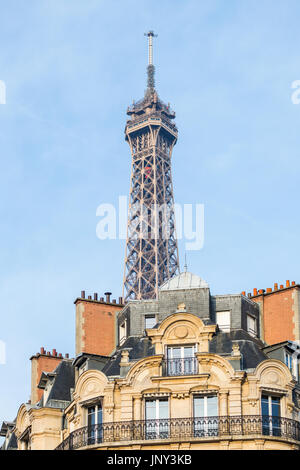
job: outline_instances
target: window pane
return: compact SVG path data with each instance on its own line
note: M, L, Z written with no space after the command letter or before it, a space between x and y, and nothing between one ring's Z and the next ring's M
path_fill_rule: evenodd
M275 417L279 417L280 415L280 399L277 397L272 397L272 416Z
M88 408L88 426L93 426L95 423L95 407L92 407Z
M171 358L181 358L181 348L179 347L177 348L169 348L172 350L171 353Z
M145 316L145 326L146 330L148 328L153 328L155 326L156 322L156 320L155 315L149 315Z
M230 311L224 311L222 312L217 312L216 317L216 321L220 330L224 332L229 332L230 330Z
M253 317L249 315L247 317L247 330L252 336L256 336L257 334L257 326L256 319Z
M189 347L184 347L184 356L185 358L192 357L193 357L194 353L194 349L193 346L187 346Z
M266 416L269 415L269 405L268 396L262 396L261 406L262 408L262 415Z
M285 353L285 363L287 367L289 366L288 361L288 355L289 354Z
M98 407L97 420L97 424L100 425L102 424L102 408L100 407Z
M158 419L168 419L169 417L168 400L159 400L159 414Z
M204 417L204 397L194 397L194 417L198 418L199 417Z
M156 400L147 400L146 403L146 418L147 420L152 419L156 419Z
M216 396L210 396L212 397L207 397L207 416L209 417L214 416L218 416L218 397Z

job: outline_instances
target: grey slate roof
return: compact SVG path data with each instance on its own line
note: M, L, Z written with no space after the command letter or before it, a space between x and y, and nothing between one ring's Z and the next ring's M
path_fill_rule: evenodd
M218 332L216 336L214 336L210 342L210 352L215 353L220 355L225 354L231 354L232 350L233 342L239 344L240 350L243 357L243 369L247 369L256 368L259 363L269 358L262 350L264 346L263 342L255 338L250 335L245 331L240 329L241 330L234 330L228 333Z
M6 450L16 450L18 448L17 439L15 433L12 433L6 448Z
M54 371L55 375L54 381L50 392L47 400L47 404L50 400L67 401L71 401L72 397L71 396L71 388L74 388L75 380L74 368L71 360L62 360L58 365Z
M102 371L105 375L110 376L120 375L120 368L119 364L121 359L121 351L124 349L129 349L129 360L137 360L142 358L151 356L155 355L155 351L154 347L151 343L150 339L146 337L129 337L120 347L104 367Z

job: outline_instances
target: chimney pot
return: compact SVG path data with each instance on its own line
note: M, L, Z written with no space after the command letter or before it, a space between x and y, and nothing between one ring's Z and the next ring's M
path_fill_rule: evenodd
M295 286L296 285L295 281L292 281L292 286Z
M282 285L280 285L280 289L283 289L285 287Z
M264 289L260 289L259 292L260 295L264 294L265 290Z
M41 347L40 350L40 354L45 354L45 350L44 347Z
M246 296L246 292L244 291L243 290L241 294L244 296Z
M110 303L110 297L112 293L110 292L106 292L104 293L106 297L106 302L109 303Z
M248 298L251 298L252 294L250 293L247 294Z
M119 304L122 304L123 302L123 298L121 297L119 297Z
M85 291L83 291L85 290L81 291L81 298L85 299Z
M51 356L49 355L51 355L49 350L48 352L47 350L47 355Z
M272 292L272 288L267 288L267 293L271 293Z
M114 299L113 298L112 303L116 304L116 299Z
M65 354L65 358L69 359L67 358L69 358L69 354L67 353Z
M63 358L62 353L59 353L58 357L62 358L62 356Z
M103 302L104 302L104 298L102 297L100 297L100 301Z
M258 293L257 288L254 288L253 291L253 296L257 296Z
M286 287L290 287L290 282L288 279L286 282Z
M90 294L88 297L88 300L92 300L92 296Z
M97 302L98 298L98 294L96 293L94 293L94 300L96 300Z
M277 291L278 289L278 283L275 283L274 286L274 291Z
M52 352L52 356L57 356L57 354L56 349L53 349Z

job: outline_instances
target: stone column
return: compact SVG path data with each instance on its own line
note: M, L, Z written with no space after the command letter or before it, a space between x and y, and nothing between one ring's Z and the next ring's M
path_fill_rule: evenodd
M227 418L228 414L228 397L229 391L227 390L223 390L219 392L219 416L224 418L220 418L219 426L219 430L220 434L224 434L227 435L229 428L229 423Z
M228 390L224 390L219 393L219 399L220 403L219 404L220 408L219 412L219 416L228 416L228 394L229 394Z
M133 407L133 420L141 420L143 419L142 412L142 396L140 395L134 395L133 398L134 402Z

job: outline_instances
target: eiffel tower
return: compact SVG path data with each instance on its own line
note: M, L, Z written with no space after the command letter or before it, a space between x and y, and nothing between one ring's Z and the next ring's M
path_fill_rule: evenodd
M160 99L155 88L153 57L153 31L149 31L146 35L148 39L148 46L147 89L142 100L135 102L127 109L127 113L130 117L126 124L125 133L125 138L130 147L132 160L131 173L131 181L128 216L123 295L126 301L133 299L157 299L159 285L179 272L178 251L175 225L174 204L171 170L171 159L173 148L177 141L178 131L173 121L175 114L168 105L164 104Z

